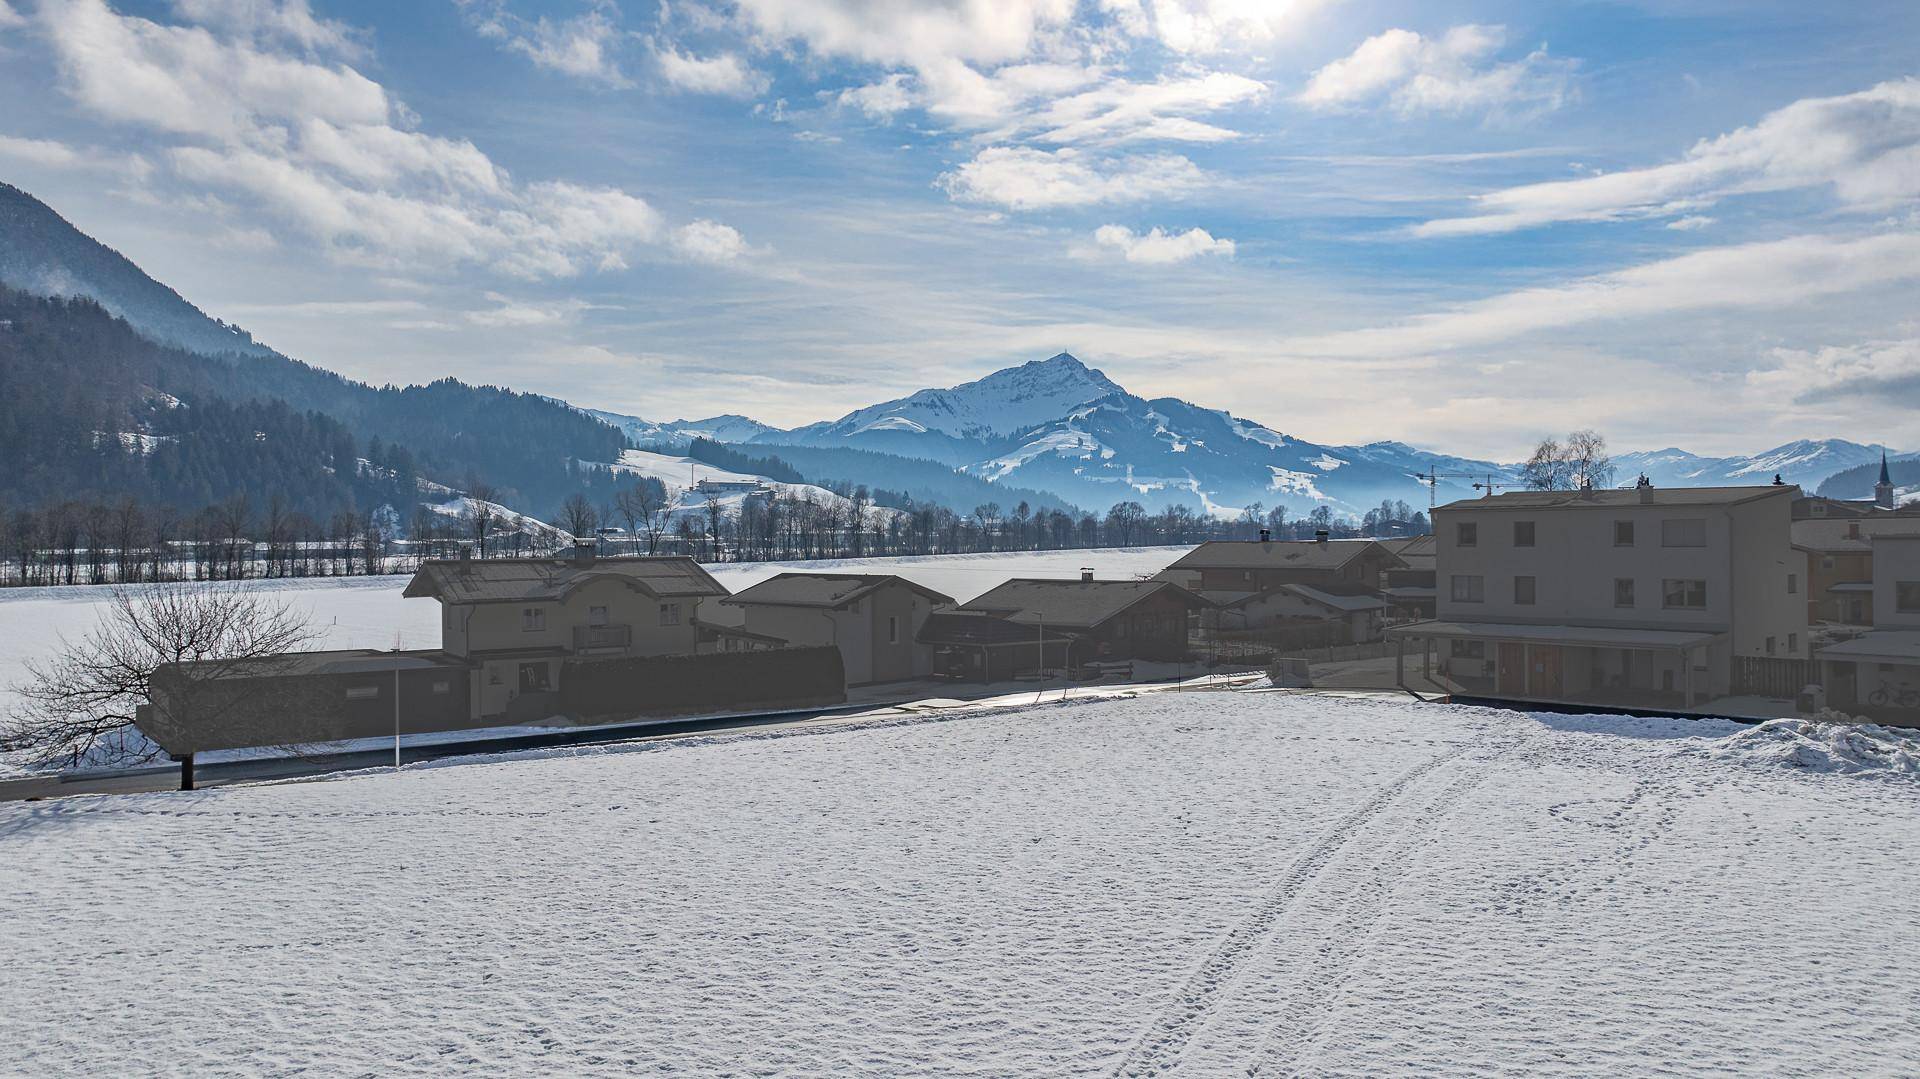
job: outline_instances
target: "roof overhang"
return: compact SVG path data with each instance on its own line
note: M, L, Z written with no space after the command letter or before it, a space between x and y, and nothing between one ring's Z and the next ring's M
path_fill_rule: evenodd
M1855 638L1816 650L1818 657L1827 660L1839 660L1844 662L1873 661L1912 665L1920 665L1920 629L1906 630L1874 630Z
M1603 647L1652 650L1659 649L1679 650L1702 647L1726 637L1722 631L1667 630L1621 627L1548 625L1427 620L1388 628L1385 634L1391 639L1475 639L1507 642L1582 647Z

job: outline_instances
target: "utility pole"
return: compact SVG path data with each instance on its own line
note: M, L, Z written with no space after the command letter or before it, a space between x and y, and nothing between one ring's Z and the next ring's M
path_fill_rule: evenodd
M394 766L397 772L401 767L400 676L400 670L397 665L394 670L394 704L393 708L394 720Z

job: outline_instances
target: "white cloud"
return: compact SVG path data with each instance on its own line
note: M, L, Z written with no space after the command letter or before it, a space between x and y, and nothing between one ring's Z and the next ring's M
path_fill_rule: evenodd
M1297 25L1306 16L1324 5L1323 0L1101 0L1101 7L1132 37L1152 37L1176 52L1194 54L1265 45Z
M291 43L312 52L333 52L353 56L364 51L355 33L344 24L315 17L307 0L172 0L172 7L182 19L215 29L226 34L262 41Z
M78 147L55 140L17 137L0 135L0 157L44 168L90 171L121 175L133 179L144 179L152 172L152 164L141 155L113 153L90 147Z
M672 239L673 248L686 257L699 261L714 263L730 262L747 252L747 245L741 234L732 227L701 218L676 230Z
M1336 333L1293 341L1286 347L1300 355L1319 357L1407 357L1491 344L1546 330L1606 320L1634 319L1708 309L1772 309L1804 304L1818 298L1920 279L1920 232L1898 232L1853 239L1811 236L1707 249L1561 285L1517 290L1392 326Z
M1809 350L1775 349L1771 354L1777 365L1748 373L1747 386L1772 400L1809 404L1839 404L1849 408L1868 406L1905 412L1909 419L1920 405L1920 339L1897 339Z
M1365 40L1350 54L1319 69L1294 99L1314 108L1356 107L1384 101L1403 114L1438 113L1454 114L1549 110L1560 106L1568 95L1572 63L1551 58L1543 47L1521 59L1504 63L1491 62L1505 42L1504 27L1462 24L1434 40L1406 29L1391 29Z
M497 306L489 309L468 311L464 316L467 322L477 326L492 328L519 327L548 325L570 321L589 306L582 301L568 300L549 303L533 303L516 301L500 293L487 293L486 298Z
M12 29L26 25L26 18L13 9L7 0L0 0L0 29Z
M739 11L762 49L799 45L817 55L890 68L879 80L840 91L836 101L880 120L917 107L937 122L988 142L1037 141L1055 145L1158 141L1211 142L1234 138L1238 133L1198 117L1257 99L1267 86L1245 75L1196 67L1190 62L1169 66L1156 80L1129 79L1108 61L1121 46L1108 31L1075 20L1081 9L1075 0L1002 0L996 3L955 3L937 0L873 3L866 0L740 0ZM1129 40L1155 40L1184 53L1211 53L1241 40L1266 40L1313 3L1278 0L1161 0L1107 13Z
M595 7L571 18L555 20L543 15L531 21L512 14L499 0L459 0L479 33L532 60L538 66L590 82L620 89L633 85L618 64L617 51L625 35L606 12L617 11L611 4Z
M1699 231L1710 227L1715 224L1717 219L1711 216L1695 215L1689 215L1669 222L1665 227L1670 230L1679 231Z
M756 96L767 88L769 80L735 54L722 52L711 57L700 57L682 52L669 42L655 45L655 57L663 79L671 86L685 91L746 98Z
M916 99L906 74L896 72L877 82L843 90L837 96L838 103L846 107L856 108L875 120L888 120L898 113L914 106Z
M1230 239L1216 238L1201 228L1192 228L1183 233L1169 233L1156 226L1142 235L1120 225L1105 225L1095 231L1094 238L1097 245L1115 250L1128 262L1155 265L1183 262L1206 255L1219 255L1231 258L1235 251L1235 243Z
M1566 221L1603 221L1684 214L1740 194L1826 187L1848 208L1878 212L1920 198L1920 79L1906 77L1842 96L1802 99L1770 113L1754 125L1696 143L1680 161L1573 180L1526 185L1477 197L1475 215L1426 222L1414 230L1424 236L1499 233Z
M344 263L441 268L450 263L476 262L518 277L566 276L595 267L618 267L636 246L669 242L669 227L646 200L625 192L558 181L516 182L469 141L408 131L412 115L378 85L343 63L328 63L275 52L251 22L242 26L242 37L222 38L209 27L165 25L115 13L99 0L52 0L41 10L65 90L96 115L158 133L174 142L162 150L174 177L203 190L242 195L286 226L309 237ZM60 158L61 147L39 145L15 149ZM210 2L198 9L204 16L224 6ZM297 35L288 30L279 36L298 46Z
M1202 186L1208 177L1186 157L1175 155L1132 156L1109 162L1094 160L1071 148L1047 151L1021 147L990 147L979 152L974 158L940 177L938 182L955 200L998 205L1015 210L1040 210L1139 200L1154 196L1177 196Z

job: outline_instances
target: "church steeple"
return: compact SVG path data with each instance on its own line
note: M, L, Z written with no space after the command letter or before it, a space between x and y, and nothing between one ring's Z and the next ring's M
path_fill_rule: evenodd
M1891 480L1887 454L1883 448L1881 467L1878 481L1874 489L1875 503L1879 508L1891 510L1895 508L1895 497L1894 486Z

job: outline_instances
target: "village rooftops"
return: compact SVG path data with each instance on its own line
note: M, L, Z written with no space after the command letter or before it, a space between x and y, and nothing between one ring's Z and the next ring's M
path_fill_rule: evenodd
M1173 583L1160 580L1130 580L1012 579L956 609L961 613L992 613L1015 622L1079 628L1097 627L1139 603L1162 594L1173 595L1191 609L1211 606L1206 600Z
M781 574L747 588L720 602L729 606L764 605L832 609L844 608L891 584L897 584L912 590L936 604L951 604L955 601L950 597L895 575L873 574L835 574L791 572Z
M1398 556L1381 543L1370 539L1329 539L1325 541L1212 541L1203 543L1170 565L1169 570L1237 569L1287 569L1336 571L1372 551L1388 562L1399 562Z
M1484 497L1463 499L1440 506L1433 511L1571 509L1619 509L1642 505L1669 507L1731 506L1772 497L1799 498L1801 491L1796 485L1776 484L1750 486L1600 489L1578 490L1512 491Z
M1889 515L1876 518L1847 518L1801 519L1791 522L1792 545L1801 550L1819 553L1846 554L1870 554L1872 543L1881 538L1920 536L1920 517L1899 517Z
M429 560L423 563L402 594L407 597L434 597L448 604L563 600L583 584L612 579L653 597L701 597L729 595L726 589L689 556L600 557L564 555L547 558Z

